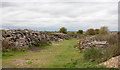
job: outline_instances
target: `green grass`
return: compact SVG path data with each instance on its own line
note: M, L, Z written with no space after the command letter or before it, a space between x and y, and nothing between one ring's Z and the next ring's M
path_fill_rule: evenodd
M34 62L26 62L26 64L32 64Z
M3 52L2 55L2 59L8 59L13 57L17 55L23 54L29 51L27 50L25 51L15 51Z
M25 58L25 60L31 60L29 58Z
M74 48L73 46L76 44L77 44L77 40L75 39L71 39L69 40L65 40L61 42L56 42L56 45L52 45L46 46L44 46L48 48L43 50L42 50L39 52L29 51L29 50L25 52L7 52L5 56L3 56L3 68L105 68L102 66L98 66L97 64L87 61L85 61L83 57L83 53L80 53L79 50ZM27 60L31 61L28 63L26 63ZM13 56L10 56L11 55Z

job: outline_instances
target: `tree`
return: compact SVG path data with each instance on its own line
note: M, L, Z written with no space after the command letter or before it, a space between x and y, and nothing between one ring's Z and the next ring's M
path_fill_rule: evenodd
M61 27L63 28L60 28L60 32L66 34L67 34L67 29L65 27Z
M79 34L83 34L83 30L78 30L77 33Z
M108 27L104 26L100 28L100 34L107 34L108 32Z
M95 29L95 34L99 34L99 29Z
M95 30L93 29L88 29L86 32L86 34L91 35L95 35Z

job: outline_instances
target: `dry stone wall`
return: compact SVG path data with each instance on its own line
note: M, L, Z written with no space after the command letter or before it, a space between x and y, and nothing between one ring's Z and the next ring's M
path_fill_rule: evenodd
M69 35L61 33L52 33L50 37L50 39L54 40L55 41L62 41L62 39L70 39L71 37Z
M16 47L20 47L18 48L23 47L27 47L31 45L31 44L35 42L35 40L42 41L42 40L46 40L48 44L50 43L49 38L49 37L45 32L39 31L26 30L28 29L24 30L9 30L2 32L2 40L6 43L3 43L3 49L5 44L6 46L6 48Z
M78 42L80 50L88 50L88 48L95 47L108 47L109 45L110 44L106 41L97 41L93 38L95 38L95 36L90 36L92 37L89 36L87 37L83 38L85 39L80 39L80 41Z
M70 37L68 35L60 33L56 33L49 35L45 32L41 31L35 31L26 29L24 30L6 30L2 31L2 48L5 49L14 48L12 49L17 48L27 48L32 44L36 42L36 41L41 43L46 42L48 43L46 44L51 44L52 41L51 38L55 41L62 41L62 39L70 39Z

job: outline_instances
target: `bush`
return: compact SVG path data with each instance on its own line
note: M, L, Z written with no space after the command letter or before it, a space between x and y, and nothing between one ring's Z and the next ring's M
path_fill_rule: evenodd
M46 39L42 39L41 41L35 40L35 42L31 44L34 46L39 46L37 47L42 46L43 46L48 44Z
M3 52L7 51L7 50L9 47L8 40L3 40L2 43L2 50Z
M90 48L86 51L84 53L84 57L85 59L93 62L100 63L105 61L109 59L113 56L113 49L109 48L105 48L107 49L103 48L99 47L100 48L93 47L95 48Z
M88 29L86 32L87 35L95 35L95 33L94 29Z
M50 41L54 41L56 40L52 37L50 37Z
M66 34L67 34L67 29L65 27L61 27L63 28L60 28L60 32Z
M95 34L99 34L99 29L95 29Z
M78 30L77 33L79 34L83 34L83 30Z
M113 54L112 56L119 56L120 54L120 50L119 46L115 45L111 45L111 48L110 49L112 50Z
M102 27L101 27L99 32L101 33L99 34L107 34L108 32L108 27L104 27L106 26Z
M96 61L100 59L101 59L102 56L100 55L102 55L101 50L101 48L97 48L93 47L91 48L90 48L86 51L84 52L84 56L85 60Z
M42 39L40 42L41 46L48 45L48 43L46 39Z
M113 34L109 34L103 35L101 34L96 36L95 39L95 40L100 41L107 41L109 44L107 48L97 48L93 47L95 48L90 48L86 51L84 53L84 58L87 60L94 61L98 63L105 61L113 57L120 55L120 48L118 46L118 36L115 32L114 34L112 33Z

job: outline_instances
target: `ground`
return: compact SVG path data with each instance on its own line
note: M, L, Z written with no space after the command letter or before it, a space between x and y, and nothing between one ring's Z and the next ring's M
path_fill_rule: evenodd
M100 66L94 63L84 60L83 55L83 53L80 53L79 50L73 47L77 42L77 39L71 39L69 40L65 40L61 42L56 42L56 44L47 46L43 46L46 47L41 49L37 48L34 48L34 49L23 52L10 52L4 53L2 59L3 59L2 62L3 68L100 68L105 66ZM36 51L34 50L39 49Z

